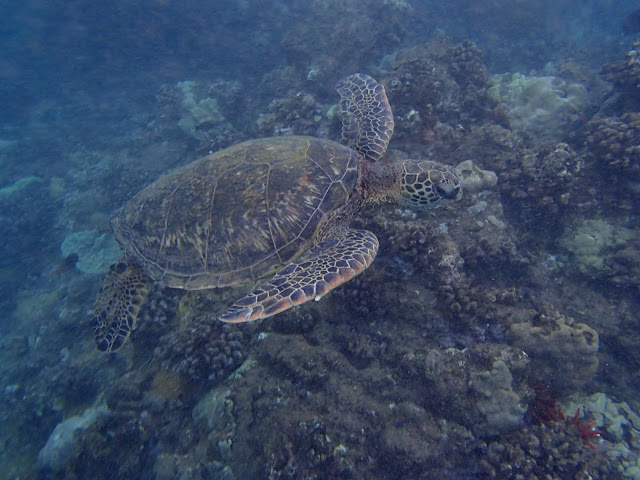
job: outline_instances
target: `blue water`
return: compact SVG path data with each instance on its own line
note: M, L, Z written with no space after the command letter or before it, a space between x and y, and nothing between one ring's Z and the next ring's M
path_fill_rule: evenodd
M0 478L229 479L260 478L640 478L639 321L640 256L640 95L633 22L622 25L640 3L607 1L436 1L417 0L208 2L160 0L96 2L27 0L0 4L0 366ZM377 260L363 274L320 300L250 324L224 325L214 318L255 285L187 292L154 286L129 341L117 353L103 354L94 347L92 306L109 266L122 255L108 226L111 215L146 185L200 157L253 138L295 134L341 140L336 81L359 71L383 83L395 116L395 130L385 162L423 157L453 166L472 160L463 200L423 213L390 204L363 211L352 224L373 231L381 243Z

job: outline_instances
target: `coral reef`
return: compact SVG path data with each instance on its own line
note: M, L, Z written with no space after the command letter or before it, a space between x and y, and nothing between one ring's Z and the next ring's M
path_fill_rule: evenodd
M193 381L200 382L220 381L237 368L246 359L245 344L246 339L244 331L219 322L213 323L195 322L191 324L182 325L177 331L168 333L160 339L160 345L155 350L155 357L161 364L165 368L182 375Z
M219 81L209 85L191 80L179 81L176 85L165 85L160 88L156 96L159 103L162 107L162 114L154 122L153 126L161 131L166 132L177 128L196 142L197 152L201 155L224 148L233 143L243 140L244 136L235 128L234 124L242 125L247 122L242 114L237 114L235 109L242 104L242 86L235 82L229 82ZM229 119L225 115L238 115L238 118Z
M228 461L232 459L231 450L233 447L233 438L236 434L237 426L234 411L234 403L229 390L224 388L212 390L203 397L193 410L192 417L196 425L202 425L202 429L207 432L212 432L209 441L212 441L211 436L215 435L217 439L217 456L223 461Z
M353 365L357 368L365 368L371 365L376 359L380 358L386 354L388 350L387 340L382 336L375 333L358 332L350 331L337 334L335 339L341 350Z
M484 435L492 436L508 431L518 429L523 423L524 414L526 410L521 403L522 398L513 389L513 377L506 364L501 360L493 361L492 370L478 373L472 373L469 385L478 396L478 408L486 418L486 422L477 424L474 429Z
M386 238L391 247L388 251L397 253L398 257L392 257L392 260L400 265L404 271L423 282L425 286L434 290L443 304L443 316L455 315L459 321L453 329L462 331L467 328L471 331L475 330L476 309L478 304L471 280L464 271L465 260L461 256L460 247L452 238L446 223L427 225L412 221L386 220L379 219L385 222ZM424 304L419 310L426 311L430 309ZM408 259L405 267L402 258ZM364 299L368 303L376 299Z
M530 479L564 478L619 479L625 478L620 473L621 462L603 452L595 451L583 443L576 426L572 423L560 422L550 422L543 425L531 425L513 433L503 435L498 439L488 442L486 454L480 461L483 478L517 478Z
M613 185L609 187L614 189L608 197L609 201L621 208L628 210L637 206L635 199L637 195L637 184L640 179L640 142L639 138L640 126L640 113L626 113L619 117L608 117L592 122L585 143L597 165L603 169L603 173Z
M449 211L439 211L436 218L430 215L416 216L402 210L375 212L365 223L372 226L381 242L381 252L367 275L371 286L349 288L344 295L364 315L372 311L395 318L408 319L430 315L433 335L445 347L465 347L479 341L504 340L501 332L509 323L501 324L506 313L518 300L519 292L514 283L526 264L522 255L518 253L510 234L497 193L490 190L484 190L476 195L470 194L464 200L470 207L456 213L455 218L449 217ZM401 300L402 311L391 307L398 304ZM378 272L378 266L384 270Z
M480 437L491 436L518 429L522 426L530 391L527 385L521 381L528 376L529 360L521 351L501 345L485 343L477 344L462 350L451 348L442 351L435 349L405 357L405 366L411 374L409 381L414 381L426 387L424 401L430 410L437 411L446 419L460 423Z
M574 222L560 240L560 246L571 254L574 266L582 273L594 278L600 278L623 274L622 265L615 261L621 250L630 246L629 241L635 238L634 232L627 228L613 225L602 219L581 219Z
M136 324L136 329L131 333L132 341L128 343L136 344L128 350L127 354L146 362L154 356L154 349L164 347L165 336L176 329L176 324L180 317L180 303L183 298L182 292L156 285L152 285L146 301L141 307Z
M388 52L390 46L399 44L401 39L416 21L408 13L412 10L408 3L396 1L380 2L375 0L353 1L355 0L339 1L333 0L326 2L299 2L292 5L287 28L281 41L281 46L288 61L302 77L311 83L317 84L324 94L330 92L338 76L346 72L358 72L358 66L374 63L380 56L382 51ZM331 25L331 32L327 30L327 25Z
M604 431L608 442L619 443L614 449L628 449L630 445L637 445L640 440L640 416L634 412L627 402L616 402L601 391L590 395L574 394L561 402L562 408L567 411L583 410L585 414L592 418L595 426Z
M582 85L566 81L558 77L551 76L535 77L516 73L493 76L490 81L491 86L490 91L496 102L506 106L511 128L522 135L535 137L538 141L542 139L551 140L558 140L567 134L574 123L591 103L586 88Z
M377 368L355 368L335 349L309 343L299 335L284 335L269 333L260 342L257 351L257 364L244 373L241 379L230 387L220 387L210 393L193 415L200 420L205 410L214 424L223 424L221 428L212 429L207 421L198 421L202 451L213 452L211 459L222 463L232 471L259 478L289 478L302 475L312 478L327 476L334 478L355 477L384 478L389 475L415 476L428 469L439 474L449 471L458 471L465 462L462 451L471 451L475 443L470 432L453 421L439 422L422 404L419 395L409 394L404 400L396 402L391 395L392 377L376 375ZM331 328L324 327L322 335L331 332ZM260 442L252 441L259 431ZM265 369L271 372L268 378L264 376ZM277 380L272 375L274 371L279 372ZM376 445L375 452L371 449L372 442Z
M640 419L626 402L616 403L603 393L596 393L591 395L575 394L557 404L557 398L548 397L549 391L545 386L535 392L546 397L538 405L538 413L533 415L537 424L530 425L518 432L504 435L501 439L489 443L487 457L480 462L486 475L492 478L517 478L517 474L524 477L542 478L551 473L555 475L564 473L570 478L637 478L640 473L637 454L634 447L638 442ZM563 412L576 412L567 417Z
M21 178L17 180L11 184L0 188L0 200L4 200L17 193L21 191L31 184L36 183L42 183L43 179L39 177L31 175L31 176Z
M444 38L440 37L424 45L401 50L397 54L388 75L384 79L390 101L393 106L396 125L395 141L401 140L405 149L412 155L422 154L425 146L444 143L450 150L460 143L460 138L465 134L464 128L491 116L491 109L496 104L488 95L486 88L486 69L483 64L480 50L471 41L456 45L450 45Z
M59 229L56 220L61 203L52 193L48 183L34 177L23 177L2 187L0 197L0 234L5 240L0 248L1 263L0 278L0 311L7 313L14 309L17 293L29 276L38 275L45 269L55 249L52 239L56 237Z
M640 440L640 417L627 402L616 402L601 391L590 395L576 394L562 401L562 408L568 411L577 411L577 416L581 412L593 420L590 424L597 428L606 440L601 439L595 444L596 448L603 448L611 460L620 463L618 469L622 474L622 478L640 478L640 456L637 451Z
M631 50L627 52L625 60L609 63L604 66L602 72L605 78L612 83L618 88L624 91L636 93L640 87L640 40L635 40Z
M447 53L447 56L451 57L451 65L450 70L452 75L458 84L465 90L466 100L472 102L462 107L468 107L475 108L479 102L469 90L473 88L481 89L485 87L487 80L488 73L483 60L483 52L473 42L466 40L461 43L450 48Z
M511 344L525 351L531 359L533 371L538 380L545 380L550 382L553 388L562 393L572 392L580 388L594 376L599 364L597 355L599 346L599 337L596 331L584 323L576 323L572 318L552 310L549 314L540 314L533 325L529 323L512 323L509 329L508 337Z
M300 135L309 135L319 137L328 137L328 122L326 113L328 109L318 104L313 95L301 92L289 91L285 97L273 99L268 106L267 113L260 114L255 122L255 128L257 136Z
M157 287L151 293L148 301L142 309L140 315L139 327L133 332L133 340L136 344L136 356L143 361L145 356L149 356L164 369L178 375L186 381L193 382L206 386L219 383L242 364L249 352L249 336L253 329L252 325L234 326L213 320L210 315L212 301L194 291L178 296L174 290ZM216 300L218 304L224 305L224 301Z
M175 478L175 471L188 476L184 478L204 479L221 470L209 462L198 462L193 453L195 426L190 420L197 396L193 387L183 381L180 376L162 369L148 368L148 361L147 368L137 368L122 375L106 395L106 402L109 409L108 414L102 416L92 425L76 434L76 442L80 447L76 450L74 459L65 464L64 478L110 478L114 475L124 478L140 478L152 472L156 478Z
M489 78L482 50L473 42L452 43L441 34L424 44L402 37L424 23L425 6L401 1L348 0L280 3L277 13L235 1L216 18L216 32L243 32L242 52L228 39L207 49L221 66L211 69L201 58L190 72L168 68L152 108L124 109L99 131L54 130L43 145L23 148L0 139L0 162L10 163L8 153L30 151L31 170L16 166L0 192L0 231L8 241L3 249L1 300L18 328L1 337L0 350L13 361L0 373L1 440L0 475L10 478L154 478L158 479L427 478L640 478L640 424L637 401L640 342L637 335L640 240L638 236L638 43L626 60L604 70L616 87L612 98L597 100L593 90L603 91L587 64L549 63L542 71ZM340 138L333 87L338 77L363 70L383 80L397 118L389 158L433 158L457 166L466 190L462 204L420 213L384 206L358 218L380 238L381 250L376 262L363 274L318 302L309 302L269 321L229 326L213 321L228 302L240 297L235 289L187 293L155 287L142 311L131 343L111 357L96 355L85 316L97 287L78 272L104 272L107 237L99 234L112 210L153 178L197 156L249 137L295 134ZM84 107L73 114L87 124L119 91L98 100L78 91ZM229 75L224 66L249 58L253 46L264 58L250 65L251 75ZM547 40L527 32L527 57L542 65L549 51L536 48ZM100 140L101 149L74 145L90 131ZM508 9L516 29L531 23L519 9ZM492 7L473 5L468 10L486 16L507 3L501 0ZM277 21L288 28L277 34L253 27ZM555 392L542 400L535 382L551 385ZM55 107L43 106L35 122L57 114ZM254 19L232 31L230 18ZM136 42L158 39L153 32L143 31ZM72 152L61 148L66 137L74 144ZM193 29L186 40L202 45ZM537 405L550 415L531 414ZM91 407L103 398L109 408ZM486 53L493 64L499 49Z
M223 124L225 121L219 110L217 102L215 98L207 97L197 99L194 91L196 83L191 81L178 82L177 86L183 97L181 102L184 113L178 124L185 132L193 136L200 137L199 131L203 130L207 126L215 126L218 124Z
M584 157L575 151L566 143L550 144L536 152L527 151L521 153L520 164L498 171L502 180L499 185L502 193L509 201L505 201L505 216L518 232L518 244L531 243L547 247L560 236L571 220L578 212L594 207L600 203L594 185L598 178L592 168L586 168ZM545 235L538 235L543 230Z

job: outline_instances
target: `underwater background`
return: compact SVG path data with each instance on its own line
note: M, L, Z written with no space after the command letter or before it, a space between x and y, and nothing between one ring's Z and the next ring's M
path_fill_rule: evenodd
M608 0L406 0L175 1L6 0L0 10L0 479L321 479L325 478L518 479L640 479L640 39L640 3ZM154 286L128 343L115 354L103 354L94 347L92 306L109 266L122 255L109 229L109 217L133 195L162 175L207 154L252 138L295 134L340 139L335 82L355 72L368 73L384 85L396 120L388 157L433 159L456 167L465 181L464 198L443 208L418 213L394 206L361 212L354 224L375 232L381 249L370 269L322 299L251 324L227 325L214 319L249 287L185 292Z

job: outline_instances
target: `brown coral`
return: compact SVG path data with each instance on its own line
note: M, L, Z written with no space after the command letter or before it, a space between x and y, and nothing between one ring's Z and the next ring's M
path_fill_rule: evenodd
M502 194L510 200L504 202L506 216L512 221L512 225L518 229L520 243L531 241L539 244L552 241L558 236L577 212L598 203L599 199L596 193L593 169L587 168L585 158L571 148L568 144L562 142L544 148L537 152L521 152L522 156L518 164L499 172L501 180L500 185ZM540 236L539 231L545 231L546 235Z
M532 365L538 379L550 379L554 388L561 392L568 392L575 391L594 376L599 364L597 354L599 346L599 337L596 331L584 323L578 323L572 318L553 310L547 314L539 314L535 325L525 322L512 324L508 333L512 344L522 349L531 357Z
M614 62L605 65L602 72L605 78L613 83L620 89L630 91L637 91L640 87L640 39L633 42L633 47L626 55L626 60Z
M479 461L483 479L548 479L552 478L583 479L617 479L622 478L618 470L619 461L608 457L605 451L594 451L584 444L573 423L559 422L551 422L544 425L531 425L517 432L503 435L498 439L489 443L486 456Z
M184 375L191 380L201 382L220 381L238 367L246 357L247 343L246 330L234 328L220 322L208 323L195 321L191 324L182 328L175 332L170 332L161 339L160 344L156 349L154 355L161 363L163 367L177 373Z
M267 113L260 114L255 122L255 133L259 136L275 136L291 134L324 137L328 137L328 127L327 120L321 107L313 95L298 91L289 91L285 97L273 99L267 109Z
M406 149L412 150L411 154L419 154L424 145L443 147L454 149L465 134L467 126L479 124L481 120L493 118L491 111L496 102L489 97L486 82L487 72L482 60L482 53L474 43L468 41L453 46L441 36L425 44L401 50L398 54L389 74L383 79L394 111L396 123L395 140L404 139Z
M597 159L598 164L603 164L620 173L638 175L640 171L640 113L627 113L619 117L608 117L597 121L593 123L591 130L586 139L586 144Z

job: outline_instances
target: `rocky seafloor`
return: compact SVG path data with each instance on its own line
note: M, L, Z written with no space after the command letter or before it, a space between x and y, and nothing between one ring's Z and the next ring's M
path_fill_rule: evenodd
M327 57L304 75L275 69L270 82L279 85L269 103L253 102L241 82L185 80L163 86L156 94L157 112L109 149L97 152L59 146L71 168L23 178L0 190L3 237L8 238L20 230L32 232L6 255L19 257L30 251L46 252L26 285L13 283L12 264L5 265L3 289L16 293L1 346L4 364L0 402L0 475L6 478L53 479L215 479L414 478L595 479L640 478L639 332L640 242L638 209L640 184L640 81L635 44L627 56L597 72L568 61L552 72L490 76L479 48L471 42L456 44L441 36L425 44L400 50L369 72L385 85L397 125L389 157L431 158L456 166L466 183L463 201L433 211L416 212L391 206L362 213L355 223L372 230L380 240L380 254L367 272L325 297L261 322L231 326L213 321L229 302L243 294L243 288L186 293L155 286L129 342L117 354L103 355L94 348L88 316L103 273L119 253L104 227L111 211L186 155L211 151L256 136L299 134L338 138L340 125L334 106L337 96L330 88L340 76ZM42 233L46 230L62 240L55 247ZM2 155L14 154L19 145L2 145Z

